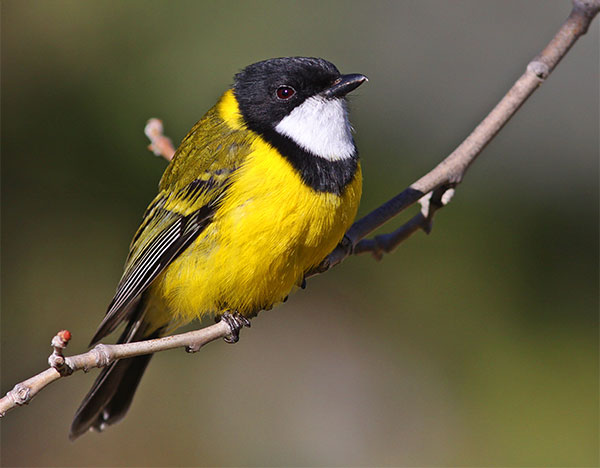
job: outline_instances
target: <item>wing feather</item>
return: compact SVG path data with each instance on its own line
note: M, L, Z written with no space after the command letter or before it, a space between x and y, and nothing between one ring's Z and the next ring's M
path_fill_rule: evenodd
M141 253L126 271L118 286L117 291L109 307L106 315L91 341L91 345L110 333L128 316L130 311L137 302L140 295L163 270L186 248L190 245L209 223L214 210L212 206L208 205L188 216L172 215L174 220L169 227L159 232L146 246Z
M251 151L252 133L244 129L231 129L220 117L214 107L192 129L183 141L161 180L160 192L147 209L140 227L134 236L123 274L114 297L103 320L91 341L91 346L113 331L127 318L140 300L140 296L152 282L178 255L189 246L210 223L213 215L231 180L231 176Z

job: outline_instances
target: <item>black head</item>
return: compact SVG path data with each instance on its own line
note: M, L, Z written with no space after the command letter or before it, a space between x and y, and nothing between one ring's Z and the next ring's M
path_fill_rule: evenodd
M270 59L250 65L234 76L234 92L244 119L249 128L262 133L273 129L284 117L310 97L321 94L325 97L332 99L340 98L366 80L363 75L341 75L338 69L331 63L321 58L292 57Z

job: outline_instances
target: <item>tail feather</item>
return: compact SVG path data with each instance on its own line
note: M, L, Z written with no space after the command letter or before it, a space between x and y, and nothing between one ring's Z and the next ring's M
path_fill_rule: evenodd
M76 413L70 429L69 438L74 440L91 429L101 431L108 426L120 421L125 415L131 404L135 392L143 374L152 356L151 354L116 361L103 369L79 407ZM131 320L117 343L126 343L159 337L161 330L148 330L147 324L143 322L143 311L137 320Z
M109 425L114 424L122 419L129 408L138 385L152 355L145 355L118 361L103 370L91 391L87 395L77 411L70 430L69 439L74 440L91 429L101 431Z

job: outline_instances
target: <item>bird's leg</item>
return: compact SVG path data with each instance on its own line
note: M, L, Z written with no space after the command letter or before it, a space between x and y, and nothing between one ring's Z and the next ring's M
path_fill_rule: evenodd
M235 343L239 341L239 334L241 329L245 326L249 328L251 327L251 322L245 317L236 312L232 314L229 312L224 312L219 319L226 322L230 328L231 334L225 337L224 336L224 341L231 344Z

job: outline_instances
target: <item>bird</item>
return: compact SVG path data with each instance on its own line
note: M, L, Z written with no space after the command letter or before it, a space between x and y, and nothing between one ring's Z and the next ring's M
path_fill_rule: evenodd
M90 342L91 347L124 324L118 343L127 343L165 336L181 325L208 316L227 318L232 328L231 342L237 341L239 329L258 313L284 301L292 291L303 285L305 274L320 263L339 243L355 218L362 192L362 173L348 113L347 94L368 80L363 74L341 74L336 66L324 59L309 57L283 57L261 61L248 66L235 75L232 84L183 139L160 181L158 193L146 210L140 225L132 240L122 276L104 317ZM130 407L136 389L152 355L144 355L116 361L103 369L76 412L69 434L71 441L90 430L101 431L122 419Z

